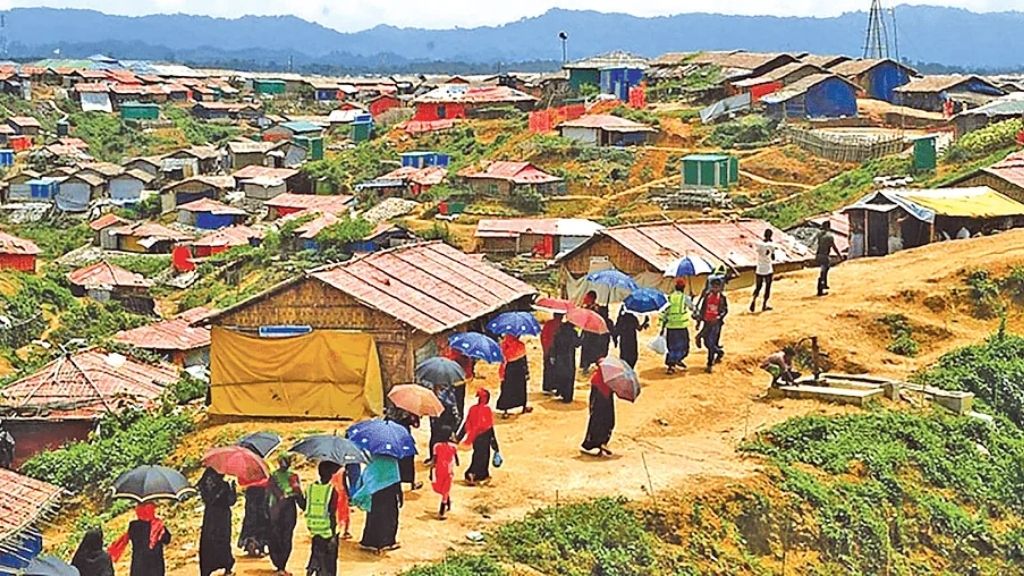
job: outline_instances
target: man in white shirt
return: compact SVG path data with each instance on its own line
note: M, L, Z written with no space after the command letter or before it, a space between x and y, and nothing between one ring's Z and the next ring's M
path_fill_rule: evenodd
M757 256L756 279L755 291L749 309L751 313L755 313L757 300L763 287L764 295L762 311L768 311L772 310L768 303L770 297L774 271L773 266L774 255L777 245L772 242L773 234L772 229L765 229L763 240L756 243L755 248Z

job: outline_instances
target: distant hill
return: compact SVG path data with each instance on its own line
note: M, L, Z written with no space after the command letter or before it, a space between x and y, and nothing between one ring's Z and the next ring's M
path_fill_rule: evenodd
M580 57L620 49L651 56L671 51L738 49L765 51L800 51L860 55L866 18L864 13L851 13L829 18L810 18L692 14L653 18L589 11L551 10L543 15L493 27L443 30L412 29L381 26L355 33L344 33L292 16L227 19L185 15L114 16L91 10L22 8L6 11L10 56L24 58L50 56L58 47L64 56L86 56L99 51L123 59L168 59L200 64L233 62L248 67L284 67L291 58L294 65L307 68L390 69L409 68L424 62L457 62L488 69L502 62L546 61L551 66L560 56L559 31L568 31L571 57ZM900 53L906 60L937 63L965 69L1002 70L1022 67L1020 54L1024 52L1024 12L974 13L961 9L924 6L897 7Z

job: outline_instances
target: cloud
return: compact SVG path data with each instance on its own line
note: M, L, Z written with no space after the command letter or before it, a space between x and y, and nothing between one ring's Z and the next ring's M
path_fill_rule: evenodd
M586 9L608 12L626 12L640 16L660 16L686 12L712 12L734 14L793 16L833 16L846 12L866 9L867 0L832 0L826 4L820 0L734 0L726 4L718 0L645 0L641 2L623 3L619 0L529 0L486 2L486 10L481 0L439 0L425 5L421 0L348 0L342 2L319 0L248 0L240 11L239 0L0 0L0 9L38 6L88 8L116 14L135 15L176 12L224 17L237 17L243 14L270 15L291 14L343 31L356 31L382 24L405 27L445 28L500 24L541 14L551 8ZM911 0L911 3L950 5L977 11L998 11L1020 9L1020 0Z

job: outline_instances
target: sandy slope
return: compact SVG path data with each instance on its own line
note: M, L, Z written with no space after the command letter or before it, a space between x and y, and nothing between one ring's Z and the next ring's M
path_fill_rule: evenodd
M729 356L714 376L695 368L685 375L668 378L651 352L642 353L640 371L646 387L637 404L617 403L618 426L611 446L617 456L603 461L581 455L578 450L587 422L586 389L581 379L576 403L567 407L531 393L534 414L498 421L498 436L507 462L490 486L479 488L456 486L452 518L442 523L432 517L438 501L429 488L408 495L399 536L404 548L383 558L367 555L348 542L341 551L341 573L352 575L386 574L441 558L448 549L466 546L467 531L485 530L502 521L517 518L535 508L579 498L619 494L632 498L646 498L645 458L654 490L698 485L711 478L740 478L756 472L756 463L736 454L735 447L746 435L789 418L807 413L851 410L807 401L765 401L766 377L755 368L763 356L785 342L816 334L838 368L894 376L906 375L951 348L976 341L994 329L995 321L980 322L957 309L949 293L965 265L1001 270L1024 259L1024 230L997 237L937 245L887 258L846 263L833 271L833 295L820 299L813 296L816 271L808 270L789 275L776 281L773 313L753 315L746 312L750 289L736 289L730 292L732 309L723 337ZM201 447L235 438L244 430L273 429L293 438L309 432L336 429L336 422L250 423L211 424L180 447L178 459L194 461ZM180 576L196 574L195 547L201 510L195 502L167 511L179 537L170 548L171 575ZM921 357L907 360L885 352L887 336L876 320L881 314L898 312L909 316L923 344ZM308 552L308 538L301 520L290 570L302 574ZM267 560L241 560L235 572L245 576L271 574ZM534 367L531 389L538 389L537 341L531 342ZM496 388L496 369L484 368L483 385ZM353 533L358 541L363 515L354 511ZM691 356L691 366L702 368L703 360ZM304 481L312 477L312 467L303 467ZM240 524L241 506L239 502L234 528ZM420 433L421 446L425 444L425 430Z

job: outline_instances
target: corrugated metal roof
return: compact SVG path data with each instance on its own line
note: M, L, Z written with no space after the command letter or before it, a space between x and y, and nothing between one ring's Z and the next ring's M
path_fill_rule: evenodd
M108 413L117 412L131 406L148 406L164 392L164 388L178 379L178 370L168 365L149 365L130 358L96 349L65 355L48 364L32 375L11 384L0 392L2 403L22 416L39 417L48 420L94 420Z
M267 153L275 148L280 144L272 142L240 141L232 141L227 143L228 150L232 153L238 154Z
M138 328L117 333L114 337L114 341L142 349L160 351L188 351L206 347L210 345L210 331L208 327L192 326L215 311L204 307L199 307L185 312L172 319L162 321Z
M41 251L36 244L31 241L19 238L1 231L0 232L0 254L15 255L39 255Z
M176 188L189 183L198 182L219 190L229 190L234 189L236 185L236 179L232 176L194 176L184 180L172 183L164 187L163 190L172 190Z
M656 132L655 128L627 119L612 115L595 114L591 115L586 115L574 120L569 120L560 124L559 127L584 128L600 129L605 131L618 132Z
M739 81L733 84L738 87L749 87L769 83L782 81L788 76L804 69L809 69L814 71L814 73L826 73L825 69L819 66L805 62L793 62L770 71L764 75Z
M493 104L527 102L535 102L536 98L523 92L503 86L469 87L462 85L447 85L441 86L414 99L414 103L456 103Z
M19 544L24 532L40 523L57 506L58 500L63 493L62 489L54 485L22 475L10 470L0 468L0 549L8 550Z
M1024 205L986 186L979 187L926 189L885 189L872 192L844 210L846 211L870 209L879 205L882 201L894 204L921 221L933 222L936 216L985 219L1015 216L1024 216Z
M712 51L698 53L685 57L689 63L713 65L723 68L729 68L751 70L764 66L778 59L797 60L792 54L782 53L764 53L741 51L716 52Z
M122 287L127 288L150 288L153 283L140 274L135 273L105 261L101 261L91 265L75 270L68 274L68 279L72 284L89 290L96 289L109 289Z
M865 73L880 65L887 63L891 63L904 69L913 75L916 74L916 71L892 59L872 59L863 59L849 60L835 65L830 68L830 72L846 77L854 77Z
M999 87L979 76L973 75L930 75L912 79L909 83L894 89L896 92L913 93L920 93L941 92L949 90L963 83L974 81L986 84L994 90L1002 91Z
M243 210L209 198L200 198L200 199L178 206L177 210L195 213L206 212L216 215L247 216L247 212Z
M331 196L304 194L285 193L265 202L266 207L294 209L311 209L326 213L341 214L349 211L355 198L347 195L335 195Z
M287 180L299 174L298 170L283 168L276 168L254 165L249 165L233 173L233 177L237 180L246 180L256 178L265 178L281 180Z
M1024 116L1024 94L1018 93L1012 93L1008 95L983 105L958 114L958 116L967 116L978 115L990 117L1007 116Z
M394 170L380 177L379 180L392 180L407 181L416 184L430 186L440 184L445 178L447 174L447 168L438 166L427 166L422 168L418 168L409 166L405 166Z
M193 246L214 247L232 247L248 245L250 240L254 238L263 238L263 232L244 225L237 225L220 229L208 234L193 242Z
M556 218L540 219L519 218L515 219L483 219L478 222L476 230L476 237L506 234L516 236L523 234L552 235L581 237L590 236L605 228L601 225L586 219L570 219Z
M621 68L633 68L646 69L648 65L648 59L638 55L623 51L615 51L608 53L570 62L564 65L563 68L570 69L598 69Z
M41 125L37 119L33 117L23 116L14 116L7 119L8 123L24 128L31 128L29 127L41 128Z
M190 235L169 228L158 223L145 221L141 221L130 225L110 230L109 234L117 236L132 236L142 238L157 238L162 240L179 241L183 241L191 239Z
M843 62L851 60L851 58L847 56L837 55L822 55L810 54L800 58L801 61L825 68L830 68Z
M495 268L480 257L468 255L444 243L433 242L410 245L370 254L330 268L312 272L311 276L355 298L361 302L427 334L438 334L485 316L519 300L538 293L533 287Z
M517 184L534 184L560 182L562 178L546 173L528 162L493 161L487 164L480 170L470 167L459 172L459 176L472 179L497 179L510 181Z
M129 223L128 221L112 213L108 213L89 223L89 227L94 231L98 231L114 225Z

